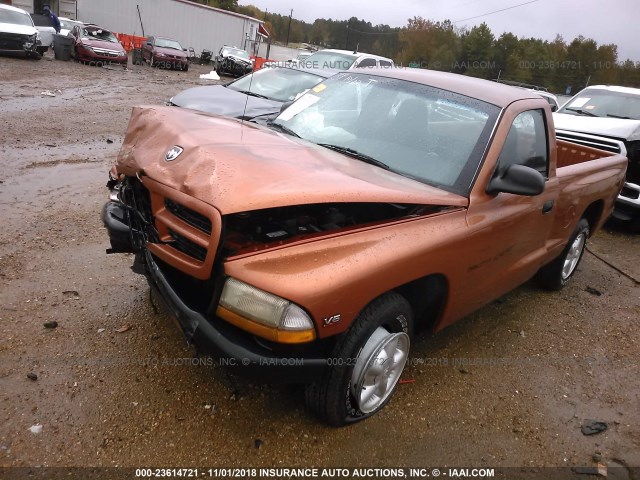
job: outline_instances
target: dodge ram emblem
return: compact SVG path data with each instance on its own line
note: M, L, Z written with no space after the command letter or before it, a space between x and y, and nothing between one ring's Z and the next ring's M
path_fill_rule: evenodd
M174 146L174 147L167 151L166 155L165 156L165 160L169 162L169 161L173 161L178 158L183 151L183 148L182 148L178 146Z

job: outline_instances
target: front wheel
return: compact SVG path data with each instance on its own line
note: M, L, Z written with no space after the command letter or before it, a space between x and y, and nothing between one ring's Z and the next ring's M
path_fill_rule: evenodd
M569 280L575 272L582 258L586 245L587 239L589 235L589 223L583 218L578 223L563 252L553 261L549 264L541 268L537 275L537 279L542 287L548 290L556 291L561 289L566 286Z
M341 426L364 420L381 410L391 399L407 361L410 347L410 337L413 331L413 316L411 308L406 299L397 293L388 293L372 302L363 310L349 330L337 343L331 356L328 360L329 368L324 378L306 388L306 403L310 410L322 420L333 426Z

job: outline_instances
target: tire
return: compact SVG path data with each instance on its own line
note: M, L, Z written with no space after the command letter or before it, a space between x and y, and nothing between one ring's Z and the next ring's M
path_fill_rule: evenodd
M310 411L321 420L332 426L338 427L359 422L373 415L382 409L392 397L408 357L411 337L413 333L413 315L411 307L405 298L396 293L388 293L371 302L360 314L349 329L337 342L329 360L334 363L327 371L321 380L308 386L305 393L306 404Z
M187 64L181 69L185 72L188 72L189 68L189 64Z
M36 60L41 60L43 56L44 55L37 51L35 52L31 52L29 53L29 57Z
M635 234L640 234L640 213L636 213L632 219L628 222L627 228L630 233Z
M541 268L537 275L537 279L540 285L545 289L552 291L558 291L565 287L575 272L583 256L590 230L589 225L586 219L582 218L578 223L565 248L561 254L553 261L547 265Z

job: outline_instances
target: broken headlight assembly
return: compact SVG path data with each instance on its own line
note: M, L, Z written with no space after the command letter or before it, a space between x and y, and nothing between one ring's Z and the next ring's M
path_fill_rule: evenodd
M233 278L228 278L225 284L217 311L217 315L227 321L239 327L256 335L278 343L303 343L313 341L316 336L313 322L309 315L300 307L287 300L252 286Z
M37 34L33 34L28 37L26 42L24 43L23 48L27 49L31 49L36 45L39 40L39 35Z

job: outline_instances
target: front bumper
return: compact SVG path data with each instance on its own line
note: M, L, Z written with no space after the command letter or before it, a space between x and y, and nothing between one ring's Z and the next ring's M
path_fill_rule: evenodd
M156 56L154 61L163 68L183 69L190 64L189 63L188 58L176 58Z
M632 183L625 183L620 194L617 199L612 216L618 220L629 221L636 217L640 217L640 185Z
M77 59L83 62L88 62L98 64L114 63L124 65L126 66L128 63L128 55L124 54L107 54L97 53L93 50L89 50L83 47L79 47L76 51Z
M39 40L33 40L30 36L19 34L0 33L0 52L17 52L34 53L38 51L38 47L42 46Z
M307 384L311 382L325 371L327 364L326 355L309 355L308 345L282 346L259 339L251 334L215 316L209 317L189 307L172 286L165 269L170 268L157 261L153 255L145 248L138 248L131 244L127 216L123 207L115 202L108 202L103 209L103 222L108 231L112 246L109 253L138 251L137 264L144 267L140 273L145 274L151 287L158 295L171 315L176 318L188 342L193 344L201 351L209 355L222 366L239 375L281 383Z
M253 71L253 64L246 64L227 59L223 64L224 66L223 71L235 75L242 76L249 73Z

